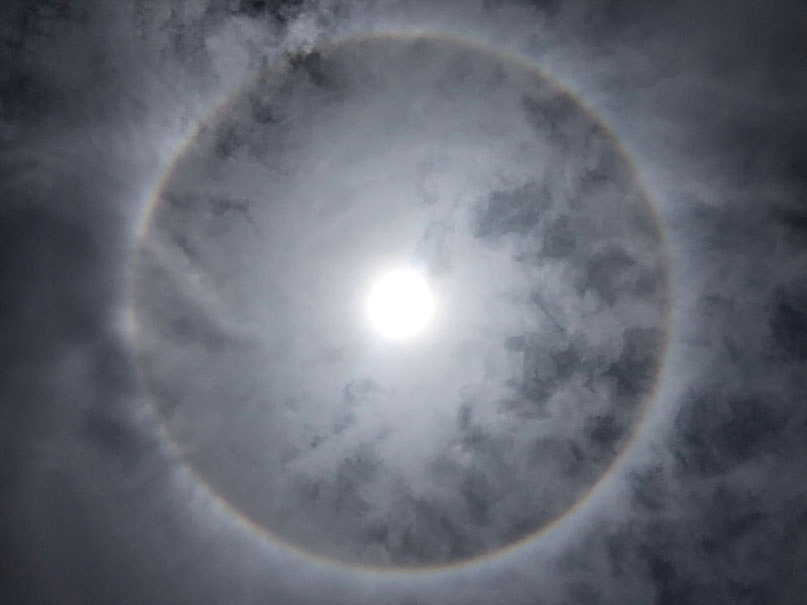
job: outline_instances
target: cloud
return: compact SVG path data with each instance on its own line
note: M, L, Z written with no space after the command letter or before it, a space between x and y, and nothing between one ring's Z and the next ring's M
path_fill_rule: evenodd
M797 3L769 7L521 2L394 2L234 2L7 5L0 76L3 196L0 224L2 368L2 481L4 586L21 600L200 602L675 602L798 602L807 506L801 473L805 454L803 245L804 137L797 120L806 92L798 58ZM404 350L378 340L361 316L361 300L375 275L394 262L416 262L428 273L441 306L431 334ZM223 502L303 551L360 564L420 566L454 562L503 548L551 520L588 491L616 460L618 466L567 519L531 543L463 569L429 574L388 574L332 565L265 538ZM377 38L327 47L328 39L386 30L435 32L419 42ZM568 95L530 72L510 55L539 66L603 116L606 128ZM144 228L145 209L158 188L162 195ZM233 93L263 68L266 77Z

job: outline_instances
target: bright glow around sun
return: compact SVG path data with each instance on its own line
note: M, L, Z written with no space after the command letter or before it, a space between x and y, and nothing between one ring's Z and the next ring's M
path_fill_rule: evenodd
M413 336L423 330L431 318L434 307L431 291L424 277L412 269L401 269L385 274L374 284L367 301L367 309L371 323L384 336L395 339L403 339Z

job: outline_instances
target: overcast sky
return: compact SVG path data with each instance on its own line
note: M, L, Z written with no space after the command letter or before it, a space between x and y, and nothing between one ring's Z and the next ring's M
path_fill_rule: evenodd
M807 11L796 1L703 3L468 1L133 2L8 2L3 5L0 71L0 403L0 601L28 603L524 603L801 603L807 590L807 306ZM401 265L418 269L433 290L436 312L423 334L393 342L372 330L363 305L375 279Z

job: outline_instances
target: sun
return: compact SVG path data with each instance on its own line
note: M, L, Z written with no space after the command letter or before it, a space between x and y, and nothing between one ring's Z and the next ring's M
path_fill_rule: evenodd
M383 336L396 340L410 338L421 332L428 324L432 317L434 309L434 303L431 291L425 278L413 269L405 268L386 273L373 285L367 300L367 310L371 324Z

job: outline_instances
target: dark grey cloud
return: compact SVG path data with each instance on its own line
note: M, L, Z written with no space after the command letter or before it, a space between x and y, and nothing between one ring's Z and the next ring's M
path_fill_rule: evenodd
M797 603L802 600L807 528L807 414L805 249L804 10L798 3L701 5L695 3L389 2L4 3L0 76L0 349L4 355L0 384L0 581L9 602L548 603ZM369 279L389 260L411 259L427 271L444 306L430 335L407 353L378 341L356 310ZM583 495L615 460L615 469L570 516L532 542L467 567L435 573L386 573L336 565L269 539L257 525L316 555L366 564L413 566L460 561L507 546L554 517ZM452 42L369 41L331 48L334 38L380 31L423 31L477 42L504 55ZM603 118L606 129L564 94L503 56L515 54L558 80ZM138 229L150 199L169 175L140 246ZM666 247L643 196L653 198Z

